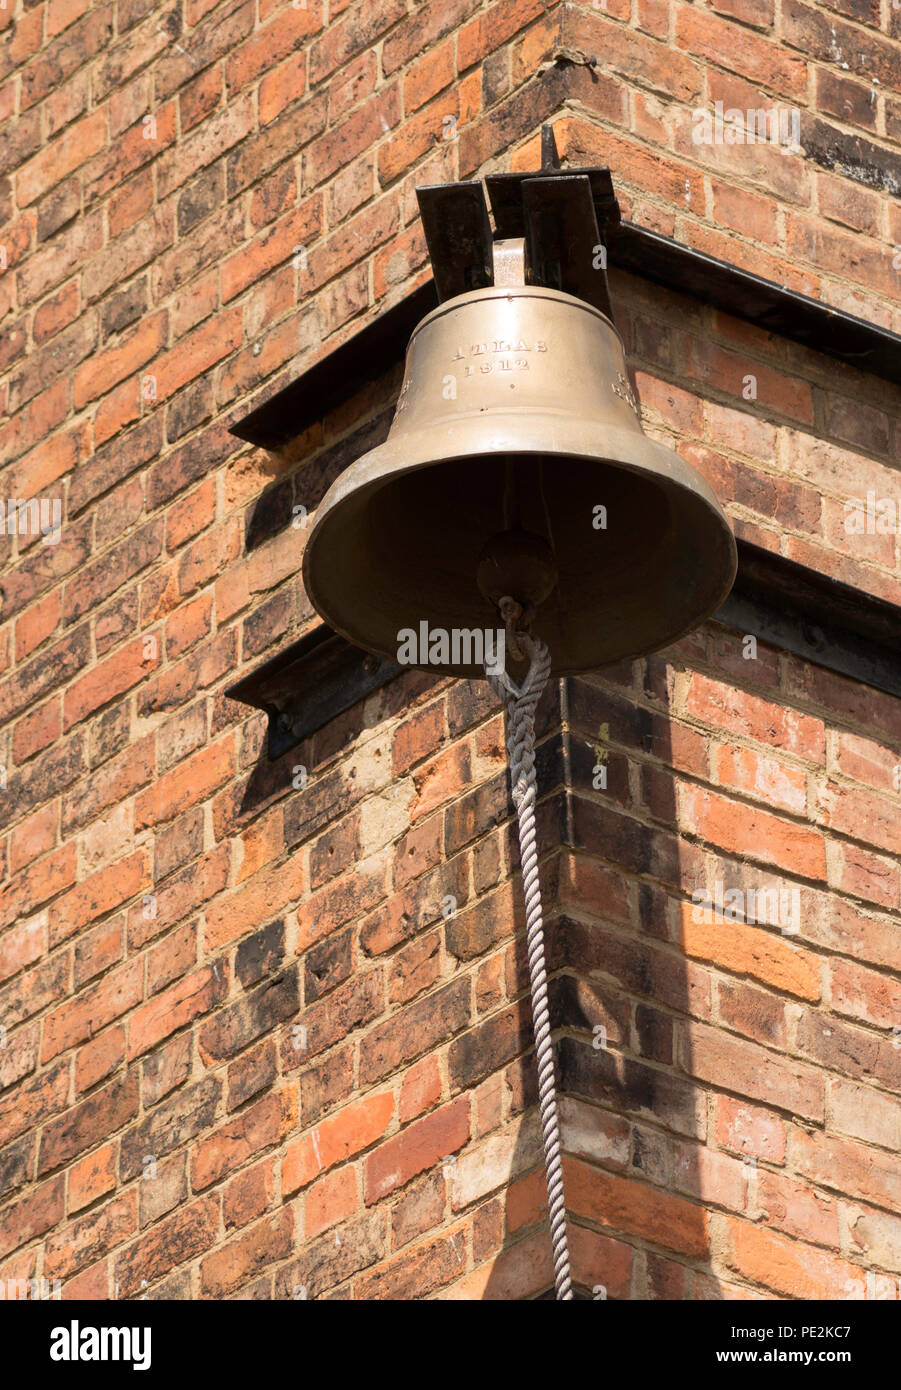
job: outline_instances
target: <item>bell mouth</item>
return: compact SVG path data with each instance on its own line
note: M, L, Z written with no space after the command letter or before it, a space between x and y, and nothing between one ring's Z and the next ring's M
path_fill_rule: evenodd
M330 625L358 645L396 662L402 649L402 634L422 629L446 634L449 651L404 647L403 663L466 677L483 676L482 664L451 644L455 632L497 632L500 615L478 588L479 558L490 539L510 527L508 478L515 479L517 525L547 543L558 582L536 609L531 630L547 643L554 673L588 671L667 645L697 625L722 602L734 578L737 557L731 529L710 487L684 459L643 435L620 338L600 311L564 293L539 287L495 287L449 299L419 324L409 343L405 376L388 440L340 474L320 505L304 551L303 574L309 598Z
M525 430L530 447L523 450L523 409L506 419L462 419L444 434L443 456L436 458L434 431L392 438L344 471L322 502L303 555L303 578L310 600L331 626L357 645L395 662L403 645L401 634L425 625L430 632L497 631L500 617L477 587L478 561L486 543L506 526L504 486L512 468L518 481L521 526L549 542L557 570L555 589L536 611L531 630L548 644L554 674L592 670L668 645L695 627L724 601L736 571L736 547L730 526L707 482L676 454L633 430L603 429L596 441L584 422L541 413ZM435 663L419 646L419 659L406 648L402 665L465 677L482 677L483 666L452 652Z

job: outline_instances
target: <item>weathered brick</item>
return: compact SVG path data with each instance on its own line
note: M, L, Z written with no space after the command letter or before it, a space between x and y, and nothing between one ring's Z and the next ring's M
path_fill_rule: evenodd
M103 1146L71 1165L67 1178L67 1207L70 1214L94 1203L98 1198L115 1189L118 1148L114 1142Z
M296 1120L296 1101L291 1091L284 1091L277 1095L269 1095L242 1112L241 1116L214 1131L194 1146L191 1157L191 1175L192 1189L197 1192L219 1180L265 1148L280 1141L293 1126Z
M7 1208L0 1220L0 1258L44 1233L62 1219L64 1208L64 1176L60 1175L36 1187L32 1192Z
M70 937L84 926L120 906L130 898L150 886L151 882L146 851L140 850L133 854L100 870L72 888L56 904L51 925L51 944L55 944Z
M148 1050L180 1028L209 1012L227 994L228 978L224 967L207 965L178 981L134 1011L129 1021L129 1057L133 1058Z
M714 918L709 924L692 920L699 908L683 905L680 927L680 941L686 954L710 961L736 974L752 976L774 987L810 1001L817 1001L821 995L819 964L811 954L799 948L771 928L756 924L747 924L737 921L718 921Z
M233 738L227 737L203 750L161 778L150 788L138 796L135 807L135 825L136 831L169 819L177 812L182 812L196 801L206 800L233 772Z
M124 1297L140 1288L143 1280L149 1284L179 1265L199 1256L214 1243L218 1231L219 1205L217 1197L206 1197L180 1209L174 1215L159 1223L115 1258L114 1271L118 1296Z
M219 1060L232 1055L254 1041L271 1028L287 1019L297 1017L299 1002L298 974L295 966L261 985L244 998L222 1010L199 1031L199 1046L202 1054L207 1061Z
M250 1278L265 1266L288 1256L293 1249L294 1211L289 1207L251 1227L241 1236L230 1240L222 1249L204 1259L201 1265L201 1288L207 1297L221 1297Z
M145 1107L155 1105L188 1077L191 1067L191 1035L186 1033L157 1050L142 1061L142 1096Z
M95 665L68 688L64 700L64 727L66 731L94 713L109 702L143 680L156 668L160 657L158 638L140 637L115 653L105 661Z
M102 1089L44 1127L41 1138L38 1165L39 1176L67 1162L120 1128L136 1115L138 1107L137 1075L133 1072L128 1072L116 1078Z
M0 1154L0 1193L4 1198L30 1181L33 1173L36 1148L36 1137L32 1134L27 1134L15 1142L6 1146Z
M342 1241L336 1245L332 1232L303 1248L298 1258L280 1269L276 1277L276 1298L314 1299L377 1261L386 1248L385 1220L381 1212L372 1212L344 1225Z
M827 1252L798 1243L746 1222L728 1221L727 1228L729 1242L725 1258L728 1264L745 1279L787 1296L807 1298L863 1298L865 1285L864 1270Z
M351 1103L336 1115L325 1120L307 1135L288 1146L283 1163L282 1180L285 1194L293 1193L312 1182L318 1175L371 1146L384 1134L394 1114L394 1099L392 1091L371 1094L362 1100Z
M26 971L4 987L1 995L5 1025L8 1029L31 1017L62 997L68 992L71 973L71 964L68 953L58 953L56 957L43 962L33 970ZM9 1063L9 1059L4 1057L3 1062Z
M792 1060L780 1058L755 1045L721 1034L703 1024L692 1024L685 1034L684 1063L690 1073L729 1090L740 1090L749 1097L821 1122L825 1114L824 1078L821 1072Z
M143 962L138 960L127 962L105 976L101 982L65 1004L45 1020L42 1049L42 1060L46 1061L89 1037L98 1030L130 1010L141 998L143 990Z
M230 1064L228 1071L228 1093L227 1107L230 1112L242 1105L249 1099L271 1085L277 1074L277 1058L274 1044L269 1039L250 1050Z
M469 982L461 979L452 982L420 1000L407 1006L393 1019L376 1027L367 1034L361 1062L361 1079L365 1085L380 1080L398 1068L402 1063L410 1061L467 1026L470 1016Z
M64 1060L37 1075L21 1082L5 1100L0 1101L0 1145L6 1145L27 1131L34 1129L64 1108L68 1099L70 1066L69 1060Z
M470 1134L470 1110L468 1097L461 1096L450 1104L409 1125L393 1138L378 1146L367 1158L364 1167L364 1193L366 1204L373 1204L399 1187L405 1186L412 1178L438 1164L442 1158L457 1151L468 1142Z
M93 1263L113 1246L133 1235L137 1229L137 1193L133 1190L111 1200L88 1216L82 1217L67 1227L57 1230L47 1242L45 1261L46 1277L66 1279L86 1265Z
M141 1173L143 1159L147 1154L159 1159L209 1126L213 1120L221 1095L221 1081L209 1075L201 1081L174 1095L163 1104L159 1104L149 1115L123 1134L121 1141L120 1168L120 1181L126 1182Z
M466 1230L455 1226L432 1239L415 1246L407 1248L398 1255L380 1263L375 1269L357 1278L354 1283L354 1299L399 1300L422 1297L445 1285L463 1271Z
M275 1159L268 1159L240 1173L228 1184L223 1196L223 1220L226 1228L240 1227L259 1216L270 1204L274 1195Z

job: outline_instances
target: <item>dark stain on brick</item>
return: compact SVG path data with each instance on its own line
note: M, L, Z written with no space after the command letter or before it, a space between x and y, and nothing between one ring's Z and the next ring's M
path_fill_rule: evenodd
M284 921L280 919L272 922L239 944L236 955L236 974L245 990L278 970L284 957L285 943Z

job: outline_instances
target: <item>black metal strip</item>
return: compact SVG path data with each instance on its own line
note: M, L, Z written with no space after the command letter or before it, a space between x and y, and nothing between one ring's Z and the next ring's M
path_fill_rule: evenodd
M265 710L269 717L267 743L268 759L274 760L370 693L402 673L403 668L375 657L354 646L326 625L321 624L226 690L228 698Z
M588 178L580 174L555 176L525 180L522 190L527 258L531 282L559 289L591 304L612 320L613 316L606 276L606 256L598 224Z
M541 132L541 144L542 156L541 163L543 171L560 170L560 159L552 122L543 122Z
M608 245L609 263L636 275L697 298L757 326L893 382L901 382L901 336L695 250L654 231L624 221L610 230Z
M576 167L563 171L556 166L541 173L503 173L486 176L485 183L495 223L496 235L501 238L519 237L525 234L524 198L526 185L534 180L555 177L570 178L576 176L588 178L590 184L597 222L602 234L606 239L606 229L619 223L621 214L614 190L610 170L606 167Z
M430 280L374 319L331 353L230 427L231 434L271 451L285 445L352 395L366 382L376 379L402 357L415 325L438 304L434 281Z
M480 180L448 184L419 186L416 190L420 214L439 299L443 301L471 291L492 285L494 281L492 232L484 188Z
M817 664L892 695L901 696L901 608L767 550L738 541L739 569L731 593L714 618Z
M887 693L901 696L901 608L747 542L738 541L739 567L733 591L713 618L829 669ZM224 692L231 698L268 711L268 755L276 758L405 670L365 653L323 624L293 643Z

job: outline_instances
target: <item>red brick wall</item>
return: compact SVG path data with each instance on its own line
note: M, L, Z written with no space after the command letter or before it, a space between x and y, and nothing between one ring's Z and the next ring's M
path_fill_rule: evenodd
M617 1269L616 1296L683 1298L770 1296L828 1298L897 1297L899 1216L897 1158L901 1068L894 1017L899 1005L897 807L891 774L899 731L898 703L761 645L756 661L742 662L742 635L710 625L678 650L611 679L573 682L569 707L576 742L587 749L602 723L607 726L608 797L576 787L573 842L576 852L561 889L557 957L571 976L561 1018L576 1030L562 1042L564 1087L573 1095L568 1199L577 1220L621 1232L615 1248L586 1236L580 1277L587 1286L603 1282L608 1260ZM797 914L780 913L772 926L696 920L692 891L714 893L798 889ZM591 1033L598 1023L607 1029L607 1051L593 1051Z
M173 4L10 1L0 13L0 407L0 496L61 499L60 543L0 534L0 818L0 1279L61 1279L63 1297L524 1297L550 1286L516 871L498 708L484 686L411 675L391 684L271 765L264 754L265 719L224 698L223 689L316 622L297 581L303 537L291 509L316 505L327 479L385 432L397 369L276 456L239 444L227 426L427 275L413 186L537 163L539 123L550 117L568 161L610 163L626 216L899 332L901 12L864 0L832 6L773 0L444 3ZM741 635L710 624L674 651L549 692L543 729L543 823L574 1261L580 1285L618 1298L898 1297L900 1096L898 701L765 646L745 660ZM849 534L844 503L872 492L900 503L898 388L631 277L613 274L612 290L649 433L676 446L717 488L741 536L898 603L898 533ZM715 104L798 108L803 153L692 142L692 111ZM693 923L691 893L720 881L731 887L798 886L801 930ZM606 753L608 790L593 789L592 767Z

